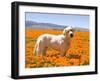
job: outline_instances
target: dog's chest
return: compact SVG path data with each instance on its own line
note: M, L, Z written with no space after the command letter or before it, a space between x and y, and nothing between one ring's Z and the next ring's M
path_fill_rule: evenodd
M65 49L69 47L70 45L70 41L68 40L66 41L62 41L61 43L61 47L65 48Z

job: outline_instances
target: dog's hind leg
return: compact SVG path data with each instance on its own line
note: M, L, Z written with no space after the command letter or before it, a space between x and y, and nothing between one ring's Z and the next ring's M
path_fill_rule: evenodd
M43 50L42 48L42 55L45 55L46 53L47 48L46 46Z
M40 48L39 50L40 46L39 48L40 43L36 42L34 49L33 54L36 55L36 56L40 54Z
M36 55L37 46L37 42L34 47L33 54L34 55Z

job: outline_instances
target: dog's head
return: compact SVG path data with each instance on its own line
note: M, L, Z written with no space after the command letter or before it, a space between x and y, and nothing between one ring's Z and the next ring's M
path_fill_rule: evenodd
M63 35L71 38L74 36L74 28L70 26L66 28L63 30Z

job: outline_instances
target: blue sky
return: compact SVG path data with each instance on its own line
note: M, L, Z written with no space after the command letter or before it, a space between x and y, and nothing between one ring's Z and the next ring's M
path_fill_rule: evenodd
M52 23L60 25L72 26L77 27L85 28L89 29L89 16L87 15L81 15L67 14L56 14L42 13L30 13L26 12L26 20L38 22L47 23Z

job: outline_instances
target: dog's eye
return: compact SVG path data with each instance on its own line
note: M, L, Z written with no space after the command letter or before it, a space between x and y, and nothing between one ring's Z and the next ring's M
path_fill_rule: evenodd
M69 31L74 31L72 29Z
M68 31L67 31L68 33L70 32Z
M73 30L69 30L68 32L72 31Z

